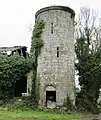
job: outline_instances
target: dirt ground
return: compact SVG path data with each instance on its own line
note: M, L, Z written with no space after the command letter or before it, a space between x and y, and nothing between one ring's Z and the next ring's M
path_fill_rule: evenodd
M101 116L88 116L90 117L79 119L72 119L75 120L101 120ZM40 120L40 119L17 119L20 120ZM44 120L42 118L41 120Z
M101 114L97 115L96 115L85 117L87 118L77 119L80 120L101 120Z
M90 116L84 118L78 119L72 119L75 120L101 120L101 113L100 115L96 115ZM38 119L32 118L34 119L16 119L19 120L45 120L43 119Z
M101 115L93 115L95 116L90 116L86 118L78 119L72 119L75 120L101 120ZM19 120L44 120L42 119L38 119L32 118L34 119L16 119Z
M77 119L72 119L75 120L101 120L101 114L99 115L97 115L89 116L85 118ZM32 118L34 119L16 119L19 120L44 120L42 119L36 119Z

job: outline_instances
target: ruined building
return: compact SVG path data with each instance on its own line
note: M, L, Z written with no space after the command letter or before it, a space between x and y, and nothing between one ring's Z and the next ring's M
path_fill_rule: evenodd
M75 13L71 8L63 6L49 6L51 7L47 7L43 8L36 12L36 20L42 20L45 22L45 26L43 30L42 37L43 42L44 40L44 45L41 51L41 53L38 59L38 64L37 73L38 71L37 78L39 79L40 83L39 85L40 91L39 90L40 96L39 105L45 107L53 108L58 106L62 106L66 100L68 94L73 104L75 104L75 96L74 91L75 85L74 81L75 81L74 75L75 77L74 68L74 21Z
M22 57L27 58L28 54L27 51L27 47L25 46L15 46L11 47L0 47L0 54L5 55L9 56L8 57L12 56L17 53L19 56L24 56ZM22 93L26 93L27 91L27 75L24 75L21 79L21 80L16 81L14 87L14 97L18 97L22 96Z
M12 47L0 47L0 54L11 56L13 56L16 52L20 55L24 56L26 59L27 53L27 47L25 46L16 46Z

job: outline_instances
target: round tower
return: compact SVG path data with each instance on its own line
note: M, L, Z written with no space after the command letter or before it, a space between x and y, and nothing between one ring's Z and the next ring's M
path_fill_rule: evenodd
M67 96L67 94L74 105L75 103L75 99L74 90L75 86L74 59L74 21L75 13L71 8L63 6L49 6L51 7L47 7L43 8L36 12L36 20L42 20L45 22L45 26L43 30L42 37L43 42L44 40L44 45L41 51L41 53L38 59L38 64L37 73L38 71L37 78L38 78L40 82L39 86L40 92L39 91L40 95L39 105L41 106L45 106L51 108L53 108L57 106L61 106L65 103Z

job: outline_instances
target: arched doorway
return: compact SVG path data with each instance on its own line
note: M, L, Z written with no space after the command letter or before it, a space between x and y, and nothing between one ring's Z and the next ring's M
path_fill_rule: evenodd
M46 104L47 108L55 108L56 106L56 91L55 87L51 86L47 86L46 89Z

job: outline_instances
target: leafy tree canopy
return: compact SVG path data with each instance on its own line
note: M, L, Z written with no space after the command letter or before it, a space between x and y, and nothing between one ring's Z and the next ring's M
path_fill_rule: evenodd
M13 86L17 80L22 80L20 79L28 73L32 66L31 60L30 59L26 59L22 56L16 55L9 57L4 55L0 55L0 100L5 99L3 100L13 97L13 93L14 91Z

